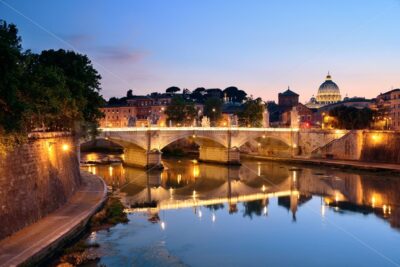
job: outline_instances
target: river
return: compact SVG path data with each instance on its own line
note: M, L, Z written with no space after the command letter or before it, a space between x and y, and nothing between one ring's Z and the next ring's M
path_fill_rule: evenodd
M114 266L400 266L400 177L383 173L372 173L360 171L346 171L335 168L305 166L264 161L242 160L242 166L232 167L202 163L190 158L162 160L165 167L162 171L151 170L147 172L140 169L124 167L120 164L86 166L85 169L102 177L108 185L118 191L129 213L129 223L118 225L110 229L91 233L88 241L98 243L103 253L99 263L109 267ZM98 154L83 154L83 158L97 158Z

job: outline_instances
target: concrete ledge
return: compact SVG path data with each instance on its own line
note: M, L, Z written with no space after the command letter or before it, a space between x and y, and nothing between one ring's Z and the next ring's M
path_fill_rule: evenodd
M0 266L18 266L23 264L34 266L56 251L60 247L64 245L70 240L80 234L85 228L89 220L102 206L107 198L107 188L103 180L99 177L82 171L83 183L81 187L64 206L33 224L0 241Z
M388 171L393 172L400 173L400 164L383 163L375 162L370 162L347 160L320 159L312 158L313 159L305 158L295 158L273 157L256 155L244 154L241 156L244 158L258 159L260 160L273 161L286 162L304 164L314 165L318 165L333 166L343 168L349 168L362 170L373 171Z

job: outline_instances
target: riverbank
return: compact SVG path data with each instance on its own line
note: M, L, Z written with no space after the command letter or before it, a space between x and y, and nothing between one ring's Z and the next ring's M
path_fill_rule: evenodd
M396 164L373 162L369 162L346 160L322 159L298 158L274 157L246 154L241 154L241 157L245 158L262 160L284 162L313 165L332 166L341 168L362 170L373 171L387 171L391 172L400 173L400 164Z
M0 241L0 266L34 265L53 253L61 246L65 245L68 241L81 233L85 228L89 220L99 209L103 204L107 197L107 188L103 180L97 176L81 171L83 182L81 188L76 192L64 206L33 224Z

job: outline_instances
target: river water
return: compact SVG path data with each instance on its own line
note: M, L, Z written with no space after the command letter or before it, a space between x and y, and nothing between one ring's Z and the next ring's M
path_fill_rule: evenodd
M119 191L129 214L130 223L118 225L108 230L93 232L88 241L98 243L102 252L100 264L111 266L400 266L400 177L387 174L356 171L345 171L333 168L294 165L263 161L243 160L240 168L201 163L189 158L181 159L163 159L165 169L161 171L152 170L147 172L139 169L124 167L120 164L86 166L85 169L104 178L108 185ZM99 154L85 154L86 158L96 158Z

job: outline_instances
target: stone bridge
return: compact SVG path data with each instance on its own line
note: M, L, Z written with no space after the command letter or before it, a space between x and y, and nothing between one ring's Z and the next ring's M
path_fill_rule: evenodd
M257 141L259 146L263 146L263 139L274 139L284 144L289 149L291 156L311 156L311 152L325 145L333 140L343 137L348 131L328 130L304 130L288 128L237 128L215 127L151 127L147 128L141 127L128 127L126 128L100 128L101 133L99 137L107 139L120 145L124 148L124 162L129 165L141 166L146 168L161 167L161 150L168 145L181 139L188 138L192 138L199 146L199 159L203 161L230 164L240 164L240 147L249 142L253 141Z

